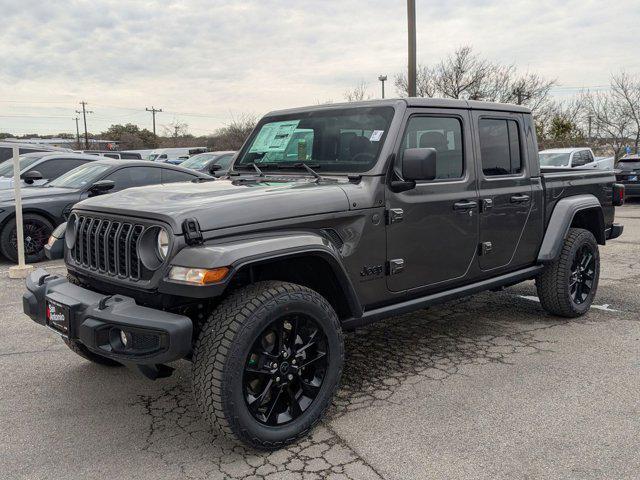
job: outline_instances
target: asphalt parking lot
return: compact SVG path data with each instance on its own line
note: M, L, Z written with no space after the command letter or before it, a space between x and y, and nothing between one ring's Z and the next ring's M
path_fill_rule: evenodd
M532 282L394 318L347 335L343 384L328 417L309 439L271 454L256 452L223 440L201 421L190 392L190 363L180 362L172 378L150 382L131 370L93 366L68 350L55 334L33 323L21 311L22 282L8 279L8 265L0 265L0 419L0 478L7 479L96 478L149 479L344 479L577 478L638 478L640 455L640 202L617 209L617 221L625 224L625 235L602 248L602 271L596 305L586 317L571 321L547 315L536 301ZM64 273L63 264L54 261L46 267Z

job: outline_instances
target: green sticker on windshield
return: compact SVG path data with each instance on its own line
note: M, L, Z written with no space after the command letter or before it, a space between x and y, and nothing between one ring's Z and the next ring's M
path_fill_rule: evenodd
M249 153L284 152L289 142L292 135L299 124L300 120L286 121L269 123L262 126L249 149Z

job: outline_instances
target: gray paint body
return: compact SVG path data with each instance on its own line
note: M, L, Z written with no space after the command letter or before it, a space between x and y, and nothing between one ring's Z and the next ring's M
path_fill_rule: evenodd
M557 253L557 242L563 238L571 215L583 208L598 208L607 229L613 224L611 189L614 179L613 173L574 170L554 173L541 172L537 160L537 144L531 112L522 107L459 100L403 99L361 103L368 106L390 105L396 110L377 164L356 178L322 172L324 179L318 183L305 174L279 174L261 179L246 171L230 180L147 189L132 189L115 196L85 200L76 206L79 211L114 216L139 218L165 225L175 234L168 262L145 286L70 267L71 271L101 292L129 294L143 304L156 303L157 291L170 296L198 298L224 295L228 282L208 288L177 286L164 278L171 265L202 267L231 266L234 273L245 265L293 256L318 255L332 267L350 304L352 326L357 318L372 320L472 292L533 278L539 271L542 261L550 261ZM464 122L465 178L450 182L418 182L415 188L399 193L390 187L396 153L407 121L411 116L423 114L456 115ZM524 169L521 175L484 179L480 162L476 123L479 116L511 118L519 122ZM203 245L187 246L180 226L188 217L198 220L203 236ZM477 208L463 214L452 207L459 202L493 199L494 211L484 212ZM495 242L499 249L493 258L480 258L479 242ZM406 259L403 273L388 276L387 262L396 258ZM384 222L389 210L402 208L404 221L388 225ZM514 205L509 198L527 193L527 203ZM324 233L328 228L337 232L342 241L338 244ZM335 109L344 107L336 104L311 109ZM279 115L310 109L296 109L273 113ZM255 131L236 157L241 158ZM589 195L589 202L568 199ZM362 275L363 270L380 273Z

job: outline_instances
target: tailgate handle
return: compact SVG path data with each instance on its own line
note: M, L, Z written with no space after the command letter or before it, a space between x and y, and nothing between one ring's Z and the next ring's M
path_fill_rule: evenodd
M528 202L530 198L530 196L528 195L513 195L510 200L511 200L512 203L521 203Z
M456 202L453 206L454 210L467 210L475 208L477 206L477 202L473 201L461 201L460 202Z

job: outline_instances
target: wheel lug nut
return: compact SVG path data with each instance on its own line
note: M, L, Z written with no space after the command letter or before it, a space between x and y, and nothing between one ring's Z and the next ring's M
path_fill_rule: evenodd
M292 362L293 366L294 365L297 363L295 359L293 359Z
M272 368L278 368L278 364L275 362L272 363Z
M276 377L275 381L276 379L276 382L280 382L280 377Z
M287 378L289 379L287 380L291 380L293 379L293 375L291 374L289 374Z
M286 359L288 357L288 353L286 351L282 353L283 357Z

